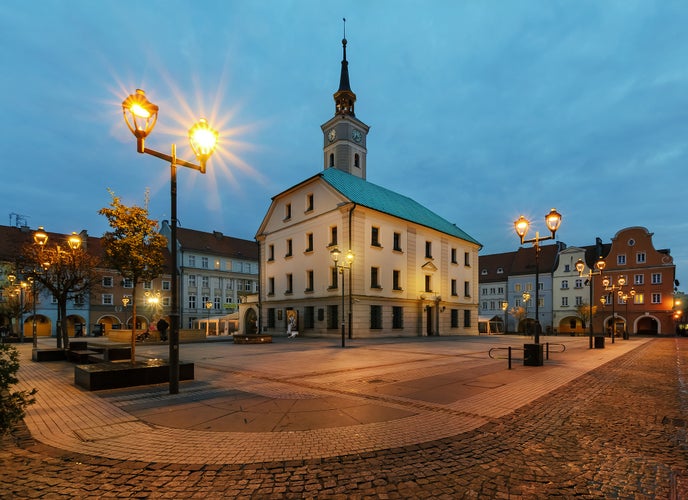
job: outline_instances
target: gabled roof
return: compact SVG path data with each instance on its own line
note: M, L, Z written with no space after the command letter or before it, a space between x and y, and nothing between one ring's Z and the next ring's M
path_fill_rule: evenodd
M535 274L536 269L535 260L535 253L536 249L533 245L532 247L520 247L517 251L511 269L511 275L524 275ZM555 268L557 261L559 251L563 248L561 243L558 242L554 244L544 245L540 245L539 266L539 272L544 273L551 273Z
M483 255L479 256L479 283L485 283L492 282L507 281L511 271L512 264L516 255L516 251L502 253ZM501 269L501 274L497 271Z
M334 168L328 168L318 175L337 191L354 203L448 234L473 243L482 247L480 243L455 225L446 220L410 198Z
M177 237L182 249L217 255L221 255L241 259L258 261L259 257L259 246L257 242L223 235L221 232L215 231L211 233L201 231L177 227Z

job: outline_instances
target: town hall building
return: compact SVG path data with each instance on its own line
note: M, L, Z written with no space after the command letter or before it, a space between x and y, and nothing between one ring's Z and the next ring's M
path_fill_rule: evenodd
M260 332L279 335L291 332L309 336L339 336L351 338L456 334L478 334L478 252L482 245L458 227L411 199L366 180L368 126L355 116L356 95L350 88L345 38L339 88L334 95L335 115L321 126L323 134L323 170L274 196L270 206L256 234L260 247Z

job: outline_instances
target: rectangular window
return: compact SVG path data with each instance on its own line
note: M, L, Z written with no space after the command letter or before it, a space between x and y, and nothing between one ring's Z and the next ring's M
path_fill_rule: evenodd
M403 307L397 306L393 306L392 311L392 329L403 329Z
M292 239L287 239L286 242L286 252L285 257L291 257L293 248L292 247Z
M330 241L329 246L334 246L338 244L337 230L337 226L332 226L330 229Z
M562 297L561 306L564 307L568 307L568 297Z
M289 203L288 202L285 206L285 221L291 219L291 204Z
M400 271L398 270L393 270L393 290L400 290L402 289L400 285Z
M113 305L113 294L103 294L102 297L102 305Z
M270 328L275 328L276 324L276 319L275 308L268 308L267 311L267 326Z
M268 247L268 261L274 261L274 245L272 244L271 243Z
M132 279L128 278L125 278L123 282L123 287L126 288L133 288L133 283Z
M197 285L196 279L196 275L188 275L188 283L189 287L196 287Z
M314 195L309 193L306 197L306 212L311 212L314 208Z
M662 282L662 274L660 273L652 273L651 278L651 283L654 284L661 284Z
M338 329L339 316L338 305L328 305L327 310L327 329Z
M516 283L514 286L514 291L518 293L519 291L520 293L522 288L520 283Z
M581 306L583 303L583 298L580 296L576 296L575 299L575 305L577 306Z
M430 241L426 241L425 244L425 258L430 259L432 259L432 242Z
M146 281L142 283L142 286L144 290L151 290L152 288L152 281Z
M625 265L626 263L626 255L624 254L620 254L618 255L617 256L617 265Z
M379 237L380 237L379 233L379 229L380 228L372 226L374 227L371 227L371 246L381 247L379 246L381 246Z
M466 266L470 266L470 254L469 252L465 252L464 255L464 265Z
M382 329L382 306L376 305L370 305L370 329Z
M642 274L638 274L634 275L634 284L636 285L640 285L644 284L644 275Z
M217 310L221 309L221 297L214 297L213 302L213 307L216 311Z
M654 304L661 304L661 293L652 293L651 296L651 303Z
M166 296L162 298L162 303L164 307L169 307L171 303L171 298L167 296Z
M471 295L471 288L470 283L469 281L465 281L464 284L464 296L466 297L470 297Z
M293 276L290 272L286 276L286 287L285 294L289 294L293 293Z
M274 277L269 277L268 280L268 295L271 296L275 294L275 281Z
M450 314L450 324L451 328L458 328L459 326L459 310L457 309L451 309Z
M312 270L307 270L306 273L306 292L312 292L314 289L314 271Z
M457 280L456 279L452 279L451 282L451 295L454 296L458 296L457 284Z
M196 259L194 255L189 255L188 258L188 263L189 267L195 267L196 263Z
M209 288L210 281L208 276L202 276L201 279L202 287L205 288Z
M188 308L191 309L196 309L196 296L194 295L189 295L188 298Z
M451 263L453 264L457 264L457 252L456 248L451 248L450 259Z
M427 275L425 277L425 292L432 292L431 280L431 276Z
M464 327L466 328L470 328L471 326L471 311L469 310L464 310Z
M204 269L208 269L209 267L209 261L208 257L201 257L201 267Z
M370 276L371 284L371 288L381 288L379 280L379 268L377 267L371 267L371 272Z
M395 232L394 232L393 237L393 250L396 251L402 251L401 244L401 233Z
M312 252L314 243L313 237L313 233L307 233L306 238L306 247L305 251L308 252Z
M104 276L102 279L102 286L105 287L110 288L108 287L113 287L113 277L109 276Z
M634 297L634 304L644 304L644 294L642 293L636 293L636 295Z
M331 283L330 288L333 289L337 289L338 287L338 279L339 271L336 267L332 267L331 270Z
M576 289L579 289L583 287L583 280L581 279L576 279L575 281L575 285L574 285Z
M561 284L561 288L564 289L568 289L568 280L562 280Z
M167 291L171 290L171 282L168 280L163 280L161 286L163 291Z
M645 263L646 261L646 253L644 252L638 252L636 255L636 262L639 263Z

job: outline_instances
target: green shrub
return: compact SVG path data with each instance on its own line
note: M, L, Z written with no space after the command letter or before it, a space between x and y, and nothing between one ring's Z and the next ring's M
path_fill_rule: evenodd
M37 391L35 388L30 391L18 391L12 392L9 388L18 382L16 375L19 368L19 355L16 348L8 344L0 344L0 435L8 433L16 424L22 420L25 414L25 407L35 403L33 396Z

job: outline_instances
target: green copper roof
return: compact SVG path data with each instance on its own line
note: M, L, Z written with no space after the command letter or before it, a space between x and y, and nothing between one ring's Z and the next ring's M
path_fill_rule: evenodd
M419 224L482 246L479 242L456 226L408 197L399 194L334 168L328 168L320 174L325 181L351 201L358 204L411 222Z

